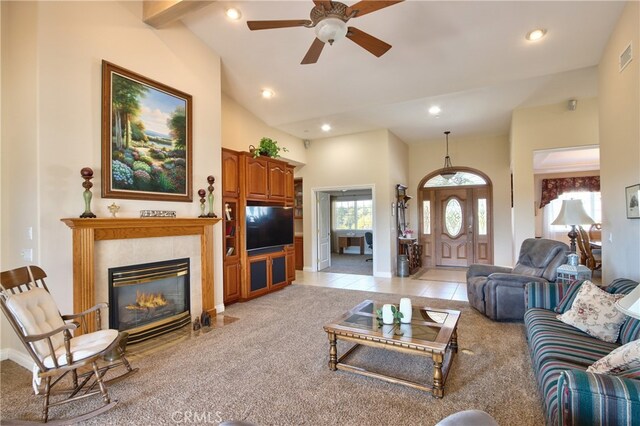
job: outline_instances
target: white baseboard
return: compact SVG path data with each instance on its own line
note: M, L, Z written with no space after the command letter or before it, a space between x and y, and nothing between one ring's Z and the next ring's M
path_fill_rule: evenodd
M216 312L218 314L223 313L225 310L225 305L223 304L219 304L215 306Z
M34 365L34 364L30 356L20 351L11 348L5 349L0 349L0 360L5 360L9 359L15 362L21 366L31 371Z
M316 270L315 269L311 267L306 267L306 265L303 269L303 271L308 272L316 272Z

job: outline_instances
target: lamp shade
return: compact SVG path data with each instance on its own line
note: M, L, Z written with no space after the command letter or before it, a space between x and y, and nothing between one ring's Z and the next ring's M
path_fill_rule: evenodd
M630 293L621 299L616 302L616 308L620 311L629 316L640 319L640 284Z
M588 215L584 209L582 201L580 200L570 199L572 200L563 200L560 212L556 218L552 223L552 225L590 225L595 223L593 219Z

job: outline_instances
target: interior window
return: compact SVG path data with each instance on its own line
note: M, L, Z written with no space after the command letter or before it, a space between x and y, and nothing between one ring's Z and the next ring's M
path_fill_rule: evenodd
M338 201L333 201L333 230L372 230L372 199L368 200L360 200Z

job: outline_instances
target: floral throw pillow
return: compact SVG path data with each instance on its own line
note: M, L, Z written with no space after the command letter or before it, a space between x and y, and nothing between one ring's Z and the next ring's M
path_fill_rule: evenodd
M610 294L602 290L592 283L587 281L581 285L570 309L563 314L557 316L556 318L567 324L571 325L592 336L607 342L615 342L618 338L620 327L626 319L625 315L616 309L615 302L626 295L622 294Z
M588 367L587 372L602 374L607 374L611 373L615 374L623 372L630 369L640 367L640 340L636 340L617 348L607 355Z

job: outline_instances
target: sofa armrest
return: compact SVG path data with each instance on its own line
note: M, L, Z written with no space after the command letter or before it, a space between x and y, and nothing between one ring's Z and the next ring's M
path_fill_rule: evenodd
M557 391L559 415L563 420L561 424L570 425L596 424L605 425L631 425L640 414L640 381L619 376L589 373L585 371L572 369L562 372L559 378Z
M494 273L488 276L489 282L498 282L502 285L515 286L524 288L524 285L530 282L537 282L544 283L548 282L546 279L539 277L518 274L504 273Z
M473 264L468 268L467 275L467 279L480 276L485 277L490 275L494 273L510 273L512 270L512 268L492 265L480 264Z
M550 310L554 310L566 293L570 285L571 284L557 282L553 283L545 282L538 282L532 281L526 285L525 292L525 299L526 309L539 308Z

